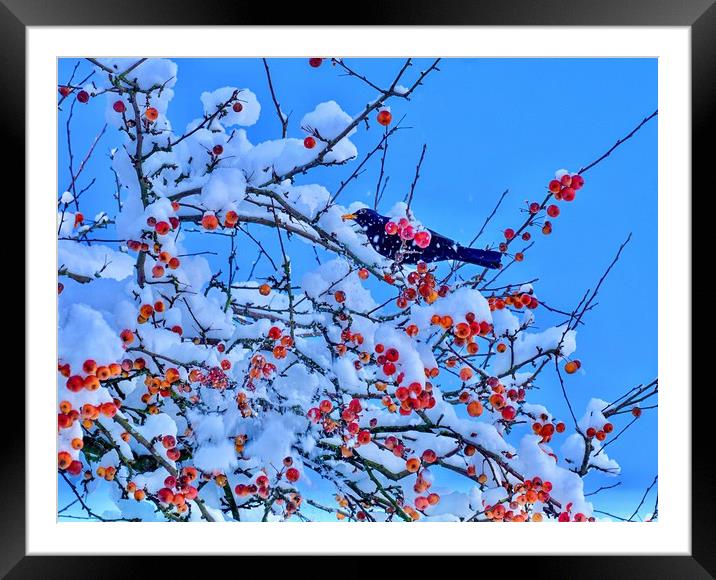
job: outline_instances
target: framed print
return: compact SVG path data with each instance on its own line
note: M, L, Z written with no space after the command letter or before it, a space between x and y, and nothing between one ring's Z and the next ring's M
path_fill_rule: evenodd
M27 296L26 390L7 394L25 425L6 452L7 536L2 571L12 577L69 575L88 562L101 574L164 571L180 556L401 555L510 556L557 577L713 577L716 567L710 548L713 478L706 472L707 404L691 377L691 190L707 186L704 139L712 125L715 9L710 2L618 5L570 2L470 5L384 4L381 20L348 25L268 22L257 6L212 9L211 3L124 3L121 10L77 1L51 5L5 2L2 14L6 86L27 89L10 92L5 124L14 143L24 143ZM22 167L23 155L17 145L8 152L7 167ZM172 558L128 559L128 555L164 555Z

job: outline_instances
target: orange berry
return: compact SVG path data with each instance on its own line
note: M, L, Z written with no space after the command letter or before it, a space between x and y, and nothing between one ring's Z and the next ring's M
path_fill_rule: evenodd
M474 400L468 404L467 409L468 414L473 417L477 417L481 415L483 411L483 407L480 401Z
M406 461L406 468L408 472L413 473L417 472L419 470L421 463L420 459L416 457L412 457Z
M58 453L58 468L63 470L67 469L72 462L72 457L68 452L62 451Z

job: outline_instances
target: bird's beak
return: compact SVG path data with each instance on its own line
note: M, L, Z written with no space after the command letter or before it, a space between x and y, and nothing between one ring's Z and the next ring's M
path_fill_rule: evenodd
M341 217L343 221L349 220L353 220L357 217L356 214L352 213L348 214L343 214Z

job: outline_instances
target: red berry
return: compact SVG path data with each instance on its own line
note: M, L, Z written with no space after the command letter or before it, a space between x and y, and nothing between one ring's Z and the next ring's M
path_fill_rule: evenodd
M71 88L67 86L60 86L58 90L61 95L61 96L66 97L72 92Z
M561 194L564 201L570 202L574 200L576 196L576 192L574 188L570 187L566 187L566 188L562 190Z
M297 468L292 467L287 470L285 474L288 481L292 483L296 482L300 477L300 473Z
M514 229L510 228L508 228L504 230L504 236L506 240L510 240L514 238L515 234L515 233Z
M575 190L577 190L584 186L584 179L581 175L577 174L572 176L572 180L571 187Z
M238 102L237 102L233 104L232 108L234 112L238 113L242 111L243 110L243 106L242 103Z
M560 210L558 206L554 204L551 205L547 207L547 213L550 217L555 218L559 216L560 212Z
M120 100L118 100L113 104L113 108L115 112L120 113L124 113L126 110L126 106L124 102Z
M559 181L555 179L555 180L550 181L549 186L549 191L553 193L557 193L561 190L561 185L560 181Z
M212 149L212 153L216 156L218 156L222 154L223 152L223 146L219 144L216 144Z
M77 100L81 103L87 103L89 100L90 96L88 92L84 90L82 90L77 93Z
M535 214L539 211L540 207L540 204L536 202L532 202L529 206L529 211L531 214Z
M308 149L311 149L315 147L316 143L316 142L315 138L309 136L304 139L304 147Z
M385 126L389 125L392 120L392 116L391 111L383 110L378 113L377 117L377 121L380 125Z
M314 68L317 68L321 66L323 59L321 58L310 58L309 61L309 65Z
M516 412L515 408L509 405L503 408L501 413L503 418L507 421L513 421L516 416Z

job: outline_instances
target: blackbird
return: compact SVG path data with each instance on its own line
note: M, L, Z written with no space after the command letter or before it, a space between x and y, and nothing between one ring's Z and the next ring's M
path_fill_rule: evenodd
M421 261L427 263L448 260L456 260L488 268L495 269L500 267L501 253L496 251L484 250L462 246L456 242L431 230L427 230L431 235L430 242L425 248L421 248L411 240L405 242L397 235L389 235L386 231L385 226L391 219L367 208L362 208L353 213L342 215L343 220L354 220L361 228L366 235L372 247L383 256L396 261L409 264L415 264Z

